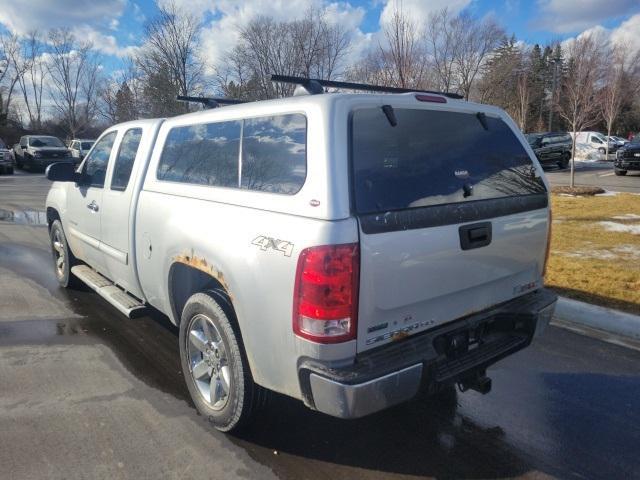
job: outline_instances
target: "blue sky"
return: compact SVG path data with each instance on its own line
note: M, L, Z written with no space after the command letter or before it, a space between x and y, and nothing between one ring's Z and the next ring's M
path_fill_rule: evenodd
M204 53L213 60L219 59L236 41L235 26L244 24L257 15L266 14L285 20L300 16L310 3L325 8L333 20L344 24L354 31L353 49L356 54L377 43L381 26L397 3L417 21L425 20L430 12L446 6L455 11L465 9L480 17L491 14L511 33L527 44L542 43L574 37L587 30L600 29L615 39L633 43L640 49L640 0L510 0L353 0L346 2L330 0L247 0L241 2L233 0L173 0L177 5L189 8L201 15L205 23L202 41ZM48 27L71 27L77 35L92 40L95 48L105 55L104 67L108 71L117 70L122 64L122 58L141 44L144 22L157 11L156 0L0 0L0 24L6 29L23 34L35 28L44 32Z

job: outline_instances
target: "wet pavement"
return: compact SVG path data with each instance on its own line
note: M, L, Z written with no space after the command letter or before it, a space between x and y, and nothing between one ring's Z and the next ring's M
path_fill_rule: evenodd
M486 396L449 390L436 398L419 398L406 405L359 420L341 421L308 410L300 402L277 395L252 428L239 435L224 435L212 429L195 411L181 377L176 329L159 313L128 321L92 291L58 289L50 259L46 227L0 219L0 478L280 478L287 479L474 478L640 478L640 352L551 326L540 341L490 369L494 390ZM39 175L0 177L0 208L9 211L42 211L47 183Z

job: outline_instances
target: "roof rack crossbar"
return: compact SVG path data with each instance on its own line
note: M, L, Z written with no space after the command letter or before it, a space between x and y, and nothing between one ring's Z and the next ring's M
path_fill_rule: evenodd
M382 86L376 85L357 83L339 81L316 79L302 77L283 75L277 75L273 74L271 77L271 82L289 83L303 86L308 92L313 94L318 93L322 93L317 91L317 86L332 88L346 89L364 91L395 93L422 93L442 95L454 99L462 99L463 96L455 93L403 88Z
M215 108L226 105L231 105L245 103L245 101L241 100L222 97L207 97L185 96L179 95L175 98L179 101L190 102L195 103L199 103L203 104L206 108Z

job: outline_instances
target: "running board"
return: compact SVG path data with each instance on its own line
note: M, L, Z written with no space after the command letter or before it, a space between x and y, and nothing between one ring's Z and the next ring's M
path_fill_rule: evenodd
M136 318L146 313L146 308L144 304L134 297L127 293L100 274L86 265L78 265L71 268L71 272L88 286L95 291L108 302L129 318Z

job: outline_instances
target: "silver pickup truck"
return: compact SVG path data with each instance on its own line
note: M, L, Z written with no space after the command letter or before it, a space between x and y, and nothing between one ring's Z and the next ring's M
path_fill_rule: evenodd
M447 383L487 393L491 386L486 367L530 344L552 318L556 297L542 287L551 225L547 182L532 150L509 116L502 110L441 95L420 93L386 94L325 93L228 106L166 119L132 121L111 127L103 133L79 167L66 163L50 165L46 175L53 182L46 204L55 270L62 287L82 280L127 317L134 318L151 306L167 315L179 328L180 353L185 379L197 409L223 432L244 425L272 390L301 400L310 408L341 418L357 418L413 398L419 390L436 391Z

